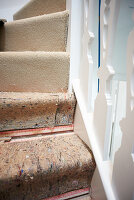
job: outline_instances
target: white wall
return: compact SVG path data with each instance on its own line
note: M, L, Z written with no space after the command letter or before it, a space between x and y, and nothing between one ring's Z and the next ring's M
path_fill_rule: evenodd
M0 18L8 19L6 20L8 21L12 21L13 19L13 14L15 13L26 4L29 0L0 0Z
M132 13L134 9L134 0L121 0L120 6L120 10L117 25L117 29L115 37L115 41L114 52L113 56L112 65L115 71L115 74L114 79L119 80L126 80L126 56L127 42L129 34L132 29L134 25L134 21L132 19Z
M113 92L112 96L113 98L113 102L112 100L113 106L113 122L112 139L111 152L111 156L112 160L114 158L114 154L119 148L121 144L122 134L122 132L119 125L120 119L121 121L124 116L125 118L126 108L126 58L127 60L126 54L128 37L130 32L133 28L134 24L134 22L132 19L132 15L134 8L134 0L121 0L120 6L120 10L118 19L117 24L117 28L115 36L115 43L113 51L113 57L112 61L113 67L115 71L115 76L113 77L112 86L112 90L115 91L117 90L117 98L116 100L114 99L116 94ZM117 82L117 87L116 89L115 82Z

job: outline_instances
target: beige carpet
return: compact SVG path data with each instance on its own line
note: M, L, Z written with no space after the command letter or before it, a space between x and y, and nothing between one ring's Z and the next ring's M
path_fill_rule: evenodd
M30 1L16 13L14 15L14 20L22 19L31 17L41 15L52 13L63 11L66 9L66 0L32 0Z
M69 15L68 11L62 11L64 12L60 12L46 15L38 16L30 18L5 23L4 26L0 26L0 51L66 51L67 35L68 19Z
M67 92L68 88L69 72L70 58L68 53L64 52L4 52L0 52L0 91L7 92L45 92L43 93L50 92Z

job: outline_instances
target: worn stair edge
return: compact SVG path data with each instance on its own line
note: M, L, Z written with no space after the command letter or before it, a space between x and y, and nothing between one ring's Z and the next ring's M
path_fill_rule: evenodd
M19 200L25 198L25 200L30 200L28 199L36 200L50 197L62 194L73 190L85 188L89 187L90 185L95 168L95 162L92 154L89 148L79 139L77 135L73 134L72 135L52 136L37 138L34 140L22 142L15 142L0 144L1 153L0 160L0 198L1 200L6 199L6 200L10 199Z
M63 11L66 9L66 0L32 0L30 1L23 7L17 12L14 14L13 19L16 20L27 18L35 16L58 12Z
M50 14L33 17L14 21L5 23L4 25L0 27L0 51L66 51L67 37L68 21L69 13L67 10L61 12Z
M0 131L0 140L4 137L8 138L9 136L10 138L19 137L31 136L38 135L46 135L51 134L62 133L60 134L64 133L71 132L74 130L74 126L72 123L71 125L61 126L50 127L42 128L25 129L23 130L14 130L4 131Z
M70 58L69 53L63 52L33 52L30 51L26 52L0 52L0 91L5 92L41 92L45 93L50 92L67 92L68 88L69 72Z
M27 93L1 92L0 95L0 131L10 130L21 129L35 128L50 127L69 125L73 123L74 114L76 102L76 100L73 94L67 93Z
M79 200L79 196L80 197L84 200L86 200L87 194L88 196L87 200L91 200L89 195L90 189L91 188L83 188L85 189L81 189L69 192L56 196L43 199L41 200L65 200L75 198L77 200L77 196Z

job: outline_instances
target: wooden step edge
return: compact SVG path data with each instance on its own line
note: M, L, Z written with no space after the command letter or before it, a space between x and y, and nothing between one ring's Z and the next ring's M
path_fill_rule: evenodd
M3 142L6 142L14 143L18 142L16 143L21 142L34 141L39 139L43 139L45 136L45 138L48 137L48 138L53 137L58 137L63 136L67 135L65 136L70 135L77 135L72 131L68 132L63 132L59 133L61 132L53 134L43 135L42 134L40 135L27 136L25 137L26 136L22 137L9 137L9 141L7 137L6 139L7 140Z
M72 123L71 125L63 126L48 127L44 128L29 129L19 130L4 131L0 132L0 140L3 140L3 138L7 138L8 140L8 138L17 137L34 136L39 135L49 135L59 133L63 133L72 132L74 130L74 126Z
M77 200L77 198L81 197L82 200L82 196L84 200L84 197L88 195L88 198L85 198L90 200L89 191L90 193L90 188L83 188L85 189L81 189L69 192L56 196L43 199L41 200L68 200L66 199L70 200L75 199Z

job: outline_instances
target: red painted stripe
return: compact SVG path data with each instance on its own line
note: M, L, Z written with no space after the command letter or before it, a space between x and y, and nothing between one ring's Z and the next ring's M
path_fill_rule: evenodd
M56 127L57 130L57 128L61 129L67 127L73 128L74 125L72 123L71 125L63 126L50 127L42 128L28 129L21 130L17 130L9 131L11 130L7 131L1 131L0 134L3 133L8 133L6 132L14 133L25 132L30 131L28 132L32 131L31 132L35 130L36 131L49 130L53 131Z
M86 189L81 189L73 191L63 194L56 196L43 199L41 200L61 200L70 198L75 197L86 194L90 193L89 192L89 188L84 188Z

